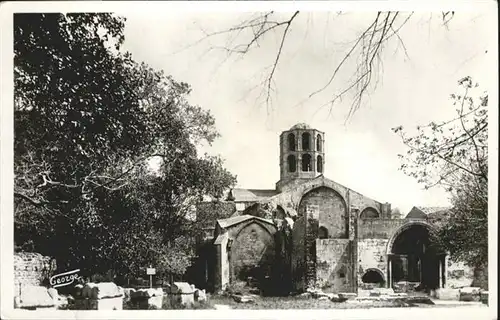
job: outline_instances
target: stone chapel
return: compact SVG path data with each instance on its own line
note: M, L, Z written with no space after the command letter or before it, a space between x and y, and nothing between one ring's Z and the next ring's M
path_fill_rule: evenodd
M259 287L262 292L274 295L305 291L309 288L316 288L328 292L355 292L364 287L393 287L402 283L415 286L423 290L430 290L448 286L470 285L472 270L464 265L448 261L447 255L431 244L430 231L447 213L447 208L414 209L404 218L392 216L390 204L369 198L324 176L325 154L328 140L324 133L305 124L297 124L282 133L279 138L280 156L279 160L280 178L273 189L264 190L232 188L224 201L200 203L197 207L196 218L203 222L205 233L198 238L198 259L193 273L197 287L217 292L224 290L237 283Z

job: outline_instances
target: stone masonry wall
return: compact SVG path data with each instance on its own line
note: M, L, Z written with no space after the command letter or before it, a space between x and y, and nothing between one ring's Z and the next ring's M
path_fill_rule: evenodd
M292 235L292 248L291 259L292 277L294 285L294 289L297 291L305 290L305 233L306 235L305 217L302 217L295 221L293 228Z
M282 190L282 192L270 198L269 201L284 208L293 207L296 209L302 198L307 192L322 187L330 188L339 194L345 201L349 209L352 206L356 206L361 213L367 207L373 208L383 216L382 212L382 204L374 200L364 196L342 185L324 177L321 176L310 180L302 180L300 179L289 182Z
M312 288L316 287L317 276L316 263L317 262L316 255L316 240L318 237L318 233L319 225L317 217L318 217L317 207L313 207L312 210L308 210L306 217L307 218L306 223L305 246L305 260L306 268L305 272L306 284L307 288Z
M377 269L382 272L385 282L387 275L387 256L386 254L388 239L364 239L358 241L358 273L357 271L358 283L360 284L362 283L361 278L365 273L367 269L372 268Z
M240 281L246 281L248 277L259 278L265 275L270 276L272 267L275 257L275 246L274 235L270 233L264 227L257 223L250 223L239 232L232 245L231 252L231 280Z
M316 263L317 281L316 285L325 292L350 292L354 289L352 275L353 262L352 257L352 241L345 239L316 239Z
M355 191L349 189L348 196L350 205L358 208L360 213L367 208L371 208L372 209L378 213L380 217L385 217L386 213L382 211L383 204L382 206L382 204L363 195Z
M402 219L366 219L368 220L358 219L358 235L359 239L388 239L407 221Z
M51 277L56 269L56 261L50 257L44 256L38 253L24 252L19 252L14 254L14 273L15 295L19 295L23 287L29 285L33 285L37 286L41 285L44 280Z
M349 219L345 201L341 197L340 195L329 188L321 187L308 192L301 200L299 208L299 215L304 215L307 208L310 207L315 207L318 212L315 218L319 220L319 227L325 227L328 231L329 238L348 238L348 223Z

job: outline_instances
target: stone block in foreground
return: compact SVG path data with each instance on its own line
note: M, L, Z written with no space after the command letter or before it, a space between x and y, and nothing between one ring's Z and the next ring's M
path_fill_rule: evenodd
M440 288L435 290L435 297L440 300L449 300L458 301L460 297L460 294L459 289L447 288Z
M130 301L139 309L145 310L154 308L155 309L162 309L163 305L164 294L161 288L156 289L150 288L148 289L139 289L135 291L130 291Z
M488 291L481 291L480 294L480 301L484 304L488 304L489 299L489 295Z
M170 302L173 307L186 306L190 306L194 304L194 295L195 287L186 282L174 282L170 288L170 292L169 296L170 298Z
M83 287L76 289L75 287L75 293L78 293L75 299L75 308L79 310L123 310L123 306L124 292L123 288L119 287L115 284L111 282L106 282L104 283L86 283Z
M459 300L462 301L480 301L480 288L478 287L464 287L459 290Z
M49 293L47 288L42 286L34 286L28 285L21 287L21 292L19 296L15 297L14 302L14 307L19 308L33 310L43 309L46 310L56 310L56 304L55 300Z

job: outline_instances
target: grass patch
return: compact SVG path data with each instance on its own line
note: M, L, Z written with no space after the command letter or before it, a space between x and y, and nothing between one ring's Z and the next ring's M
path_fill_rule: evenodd
M213 304L209 301L195 301L193 305L188 306L180 305L174 305L172 304L170 299L163 299L162 310L199 310L214 309Z
M209 302L213 305L218 304L225 305L229 305L231 309L354 309L400 307L409 307L412 306L402 301L375 301L354 303L346 302L342 302L336 303L329 300L321 300L311 298L307 299L296 297L257 297L254 303L240 303L236 302L230 297L226 296L212 295Z
M151 305L146 309L145 307L141 307L136 303L132 303L130 300L123 303L123 310L197 310L210 309L214 309L214 308L210 301L196 301L190 306L178 305L172 304L170 299L164 296L161 309Z

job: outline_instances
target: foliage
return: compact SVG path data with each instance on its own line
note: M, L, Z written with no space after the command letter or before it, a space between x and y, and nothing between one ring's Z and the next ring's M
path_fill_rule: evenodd
M415 306L408 297L408 301L404 301L404 299L399 299L380 301L373 301L362 303L333 302L328 299L323 300L311 298L304 298L299 295L298 296L278 297L260 297L252 296L256 299L254 303L238 303L231 296L225 295L212 295L210 298L210 303L214 305L229 305L231 309L247 309L264 310L262 309L282 310L299 309L303 310L322 309L356 309L379 308L406 307Z
M60 269L72 267L80 268L84 274L101 273L114 270L123 275L136 274L150 264L157 264L160 270L181 274L189 262L192 254L189 248L193 224L188 218L192 205L205 194L220 198L223 191L234 183L235 178L223 168L222 160L218 157L198 156L196 146L202 142L212 143L218 136L212 114L188 103L187 98L191 90L189 86L133 60L130 54L121 52L124 20L109 14L52 14L16 14L14 20L15 130L14 153L15 186L15 243L20 248L56 257ZM161 159L158 171L151 171L147 161L153 158Z
M401 170L408 175L415 178L427 188L437 185L446 186L450 191L455 186L460 184L462 175L467 175L487 180L488 136L488 118L487 114L488 98L487 93L477 96L478 84L473 84L471 77L465 77L458 82L464 89L464 95L451 94L453 104L456 108L457 116L452 119L438 123L434 122L424 126L417 127L418 135L408 138L401 126L393 128L394 132L400 135L404 143L408 148L406 155L398 155L402 161Z
M435 240L441 243L450 253L453 259L464 261L473 266L483 265L487 262L488 244L487 230L488 200L488 95L484 93L478 94L479 85L474 83L470 77L465 77L459 81L459 85L463 87L464 93L459 95L455 94L450 95L458 115L454 119L438 123L433 122L426 126L418 127L418 135L408 138L401 127L392 129L400 135L408 150L406 155L399 155L403 162L401 168L406 174L415 178L427 188L438 186L444 186L450 193L453 207L450 216L440 227L434 236Z
M450 252L452 259L463 261L469 265L475 267L484 267L488 261L488 188L486 179L463 176L460 185L452 193L452 200L453 208L448 219L437 231L435 238Z

